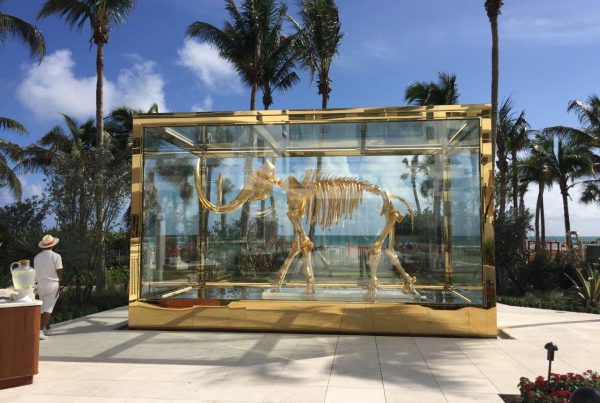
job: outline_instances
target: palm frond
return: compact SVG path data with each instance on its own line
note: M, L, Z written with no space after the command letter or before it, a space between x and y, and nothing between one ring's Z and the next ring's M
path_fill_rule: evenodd
M456 82L456 75L442 72L438 72L438 82L416 81L406 87L404 96L406 103L414 105L437 105L456 104L459 100L460 96Z
M11 130L21 134L27 134L28 132L24 125L17 121L9 118L3 117L0 116L0 129L7 130Z
M22 195L22 191L21 184L19 179L13 170L9 167L8 162L4 156L0 152L0 188L7 187L13 194L17 199L20 199Z
M47 0L39 11L37 18L42 19L55 15L62 17L69 28L74 28L80 31L83 28L87 21L94 21L95 17L94 2L87 0Z
M25 21L16 17L6 14L0 13L0 39L1 39L9 35L19 38L29 49L31 57L40 60L44 57L46 51L44 38L41 32L36 27Z

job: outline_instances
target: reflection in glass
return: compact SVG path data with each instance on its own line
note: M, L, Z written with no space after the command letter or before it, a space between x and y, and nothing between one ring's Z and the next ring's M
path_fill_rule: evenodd
M394 205L404 219L393 227L392 246L407 274L417 277L416 295L404 295L404 280L384 252L379 262L377 300L428 303L481 303L481 213L479 159L479 121L454 119L437 121L264 125L215 125L180 127L148 127L144 133L144 155L142 273L141 298L146 299L192 298L200 302L243 299L328 299L362 301L372 273L372 253L375 240L386 224L382 196L363 191L361 202L352 215L327 228L318 225L311 240L314 245L310 258L317 292L313 297L303 294L306 283L302 257L296 257L290 264L283 287L275 289L272 285L290 252L295 231L289 217L289 189L275 184L263 200L252 201L227 214L218 214L205 208L199 201L195 187L194 170L199 162L199 187L211 204L224 206L232 202L246 187L252 172L269 161L281 181L293 176L301 185L308 183L321 155L321 177L359 179L406 200L413 215L400 203ZM308 215L303 217L302 226L307 234L309 224Z

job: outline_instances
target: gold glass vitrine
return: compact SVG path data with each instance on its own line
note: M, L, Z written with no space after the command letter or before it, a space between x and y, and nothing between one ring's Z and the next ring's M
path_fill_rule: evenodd
M489 105L454 105L449 106L280 111L255 111L137 115L134 121L130 307L130 328L179 328L447 335L496 336L492 211L493 167Z

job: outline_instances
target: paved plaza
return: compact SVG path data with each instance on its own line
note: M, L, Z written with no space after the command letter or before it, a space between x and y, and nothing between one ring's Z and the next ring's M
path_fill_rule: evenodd
M416 337L204 332L195 331L126 331L127 309L121 308L93 315L56 326L54 335L41 342L39 372L32 385L0 391L0 402L157 402L161 401L202 402L455 402L502 402L497 394L518 394L517 383L521 376L533 377L547 373L546 351L542 348L547 341L554 341L559 347L553 367L556 372L579 372L589 369L600 370L600 316L596 315L524 308L498 305L498 326L514 339L473 339Z

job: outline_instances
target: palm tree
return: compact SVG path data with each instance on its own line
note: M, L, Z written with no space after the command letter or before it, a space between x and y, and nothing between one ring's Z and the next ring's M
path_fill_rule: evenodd
M542 135L548 138L537 144L540 155L547 167L549 176L551 180L558 184L562 195L565 229L565 233L570 232L570 221L568 204L569 194L569 190L577 184L576 180L588 177L593 174L593 154L588 145L577 142L563 134L554 132L551 127L542 131Z
M530 147L530 156L518 164L519 176L521 183L526 190L528 184L533 183L538 185L538 193L536 205L534 226L535 230L536 251L545 243L545 225L544 202L543 196L545 189L551 187L553 183L549 175L545 160L542 153L539 151L547 148L543 143L549 140L542 136L538 135Z
M438 72L438 82L432 82L418 81L411 84L405 89L405 101L409 104L424 106L455 104L459 102L460 95L456 81L456 75L442 72ZM439 173L442 169L442 158L440 154L434 155L427 155L424 160L419 169L425 173L425 179L421 184L420 188L421 194L425 196L431 194L433 197L433 225L434 231L433 244L430 243L430 251L433 247L438 248L441 243L443 238L441 213L442 209L442 192L443 182L440 177ZM436 259L433 265L437 269L441 263L439 256L435 253Z
M126 106L121 106L113 109L105 119L105 128L113 142L116 142L115 159L119 161L125 159L131 164L131 152L133 128L133 123L134 115L141 114L147 114L158 113L158 105L154 102L147 111L137 109L133 109Z
M498 115L497 128L498 136L504 139L504 147L497 147L497 156L499 199L498 204L499 210L505 210L507 194L508 178L510 173L513 201L513 207L517 212L518 204L518 153L526 148L528 144L528 137L527 132L528 124L525 118L525 112L523 111L517 116L513 113L514 104L513 100L509 96L502 104ZM511 165L508 164L510 154Z
M278 90L285 91L289 89L299 81L299 77L294 70L295 66L295 55L293 51L294 37L278 35L270 40L270 44L266 48L267 53L264 64L262 89L263 93L263 101L264 109L267 111L273 102L273 91Z
M428 82L422 81L418 81L411 84L405 90L405 100L408 104L426 106L435 105L449 105L458 103L460 94L456 82L456 75L442 72L438 72L438 79L437 83L432 81Z
M19 169L25 171L43 172L52 167L53 159L59 156L72 153L76 151L90 150L94 147L95 139L95 129L94 122L90 119L80 124L75 117L63 114L64 124L66 128L60 125L56 125L47 133L40 138L36 144L32 144L26 147L23 151L23 157L17 167Z
M586 103L576 100L569 102L568 111L576 113L582 128L575 128L559 126L551 128L554 132L562 134L571 138L575 141L588 145L597 149L600 145L600 99L596 94L588 97ZM596 176L584 182L584 189L580 200L585 203L591 203L596 201L600 204L600 199L598 191L600 188L600 155L596 152L592 157Z
M485 0L484 6L490 23L492 38L492 58L491 62L492 68L491 91L491 100L492 106L491 114L492 136L499 153L504 154L506 146L504 138L497 135L498 103L499 62L498 31L498 18L501 13L501 9L503 5L503 0ZM498 219L500 225L502 225L505 217L505 203L500 203Z
M23 20L11 15L5 14L0 11L0 44L4 41L7 36L14 36L20 39L30 49L30 57L35 58L39 61L45 56L45 42L42 33L34 26ZM0 7L1 7L4 0L0 0Z
M40 31L34 26L23 20L11 15L5 14L0 11L0 45L4 42L8 36L12 36L16 37L29 47L30 53L30 57L37 58L40 62L45 54L45 41ZM0 188L7 186L16 198L20 200L22 193L21 184L13 169L8 165L8 160L16 161L20 158L22 150L20 146L0 137ZM27 134L27 130L22 124L15 120L0 116L0 130L10 130L20 134ZM0 7L1 7L4 0L0 0Z
M89 119L83 123L78 122L74 117L63 114L64 123L65 127L58 125L54 126L51 130L40 138L36 144L32 144L26 147L23 151L23 158L16 168L27 171L36 171L46 173L51 169L56 158L68 155L73 155L78 156L82 153L93 149L95 137L95 128L93 120ZM79 211L79 215L72 220L76 223L78 236L85 236L87 229L87 222L90 213ZM87 204L82 200L86 197L84 192L80 192L78 204L81 207ZM78 170L77 174L81 182L85 181L85 174L82 170Z
M0 188L8 187L9 189L17 199L21 199L22 191L21 184L15 172L8 164L8 160L12 160L15 161L21 159L22 150L20 146L0 137ZM26 134L27 132L26 128L19 122L11 119L0 116L0 130L11 130L20 134Z
M256 92L264 82L265 63L267 55L269 55L268 47L280 42L282 20L286 15L287 7L276 0L244 0L239 10L234 0L225 0L225 8L232 20L225 22L222 30L209 23L197 21L188 26L186 33L189 37L204 40L216 48L221 56L232 64L240 76L243 83L251 87L250 104L250 110L255 110ZM271 47L271 56L273 52Z
M329 75L334 56L338 53L339 46L343 37L338 8L334 0L300 0L300 24L290 18L297 30L297 46L299 58L303 67L309 70L312 82L317 74L318 93L322 98L322 109L326 109L331 89L331 81Z
M330 70L333 59L338 53L339 46L344 35L341 31L341 26L338 8L334 0L300 0L299 5L300 22L295 21L292 17L288 17L296 29L296 37L295 44L297 55L302 67L310 72L311 84L317 74L317 83L318 93L321 97L321 108L326 110L331 90ZM309 237L314 240L315 228L314 217L315 211L310 212L310 219ZM322 165L322 156L317 156L316 171L320 173ZM321 137L323 134L323 127L321 127Z
M287 15L287 7L277 0L244 0L239 10L234 0L225 0L225 8L232 20L225 22L222 30L209 23L197 21L188 26L186 33L189 37L204 40L216 48L221 56L232 64L240 76L243 83L251 87L250 102L250 110L255 110L257 90L265 84L265 71L269 71L275 75L283 66L273 63L277 45L287 41L280 41L283 18ZM250 204L245 202L241 214L241 233L244 238L248 237ZM249 175L252 169L252 157L246 159L244 170L245 176ZM267 95L271 96L269 90L274 88L273 82L275 79L273 75L269 80ZM256 142L256 137L253 130L250 137L250 146L254 146ZM287 55L286 50L281 50L281 55ZM288 84L281 84L282 89ZM284 79L285 73L279 81ZM269 56L271 61L267 63Z
M38 20L54 15L62 17L67 25L80 31L89 22L92 35L89 42L96 44L96 69L97 73L96 94L96 147L102 150L104 143L103 88L104 60L104 45L108 43L111 24L122 24L134 7L134 0L46 0L38 15ZM97 230L99 247L101 252L96 266L97 291L102 292L106 286L105 265L105 248L104 225L103 196L101 192L97 196L97 205L96 212L98 226ZM97 181L104 182L103 172L99 172Z
M570 101L568 108L569 112L574 111L577 115L583 129L571 129L567 134L587 142L596 147L600 147L600 98L596 95L588 96L587 103L576 100Z
M46 0L38 15L39 20L54 15L62 17L70 28L75 28L80 31L89 22L92 35L89 41L97 46L96 60L97 80L96 91L96 144L100 149L103 145L104 136L103 111L103 84L104 64L103 55L104 45L108 43L110 29L113 24L119 25L124 22L134 6L134 0Z

